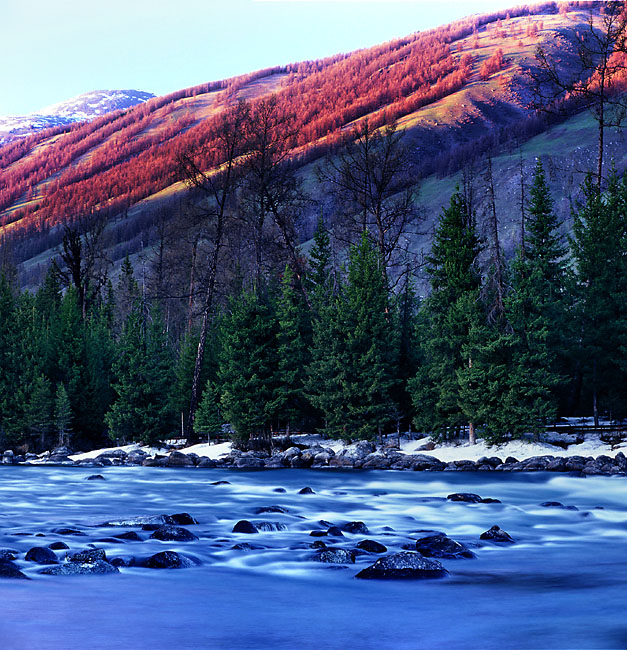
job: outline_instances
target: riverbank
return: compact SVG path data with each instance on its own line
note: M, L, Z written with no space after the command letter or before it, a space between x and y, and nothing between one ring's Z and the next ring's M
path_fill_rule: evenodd
M86 466L95 468L114 465L138 465L154 467L179 467L255 469L306 468L381 469L419 471L537 471L572 472L584 475L614 475L627 474L626 443L612 444L603 440L600 435L592 434L582 438L551 438L553 445L547 441L517 440L497 446L489 446L481 439L474 446L466 442L437 443L428 438L393 437L378 445L369 441L348 443L328 440L318 435L302 435L278 439L278 448L271 453L260 451L243 452L233 448L230 442L214 444L204 443L181 449L166 447L149 447L136 444L90 451L85 453L74 453L65 446L39 455L31 454L21 457L7 450L2 457L3 464L44 464Z

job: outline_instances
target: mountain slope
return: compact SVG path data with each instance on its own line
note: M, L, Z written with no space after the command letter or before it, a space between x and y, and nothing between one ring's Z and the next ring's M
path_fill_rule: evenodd
M151 93L134 90L99 90L82 94L73 98L41 109L28 115L0 117L0 143L7 142L19 137L24 137L40 130L63 126L78 122L87 121L114 111L127 109L142 103L155 96Z
M293 128L298 134L293 157L307 175L317 159L343 145L354 124L367 117L372 125L384 125L396 119L411 142L423 181L427 211L433 216L442 195L430 174L453 175L469 157L500 142L516 146L547 128L528 106L530 90L525 71L534 65L533 52L539 44L566 60L572 53L572 45L589 14L577 3L557 5L551 2L470 18L368 49L317 61L274 68L233 79L210 83L151 100L127 111L99 117L86 124L57 127L0 147L0 231L13 238L16 261L43 260L60 240L59 225L96 212L107 216L117 247L112 257L134 250L130 241L153 222L155 213L169 200L177 200L184 191L176 158L191 147L205 151L202 163L207 170L220 163L212 146L212 127L221 112L240 98L253 102L275 92L280 110L293 115ZM453 186L449 181L439 184L448 194ZM486 62L493 62L501 50L500 62L486 69Z

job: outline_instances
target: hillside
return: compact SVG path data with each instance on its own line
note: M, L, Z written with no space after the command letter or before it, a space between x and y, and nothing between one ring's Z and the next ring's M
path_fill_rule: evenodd
M584 3L548 3L469 18L372 48L317 61L292 64L191 88L80 124L57 126L0 147L0 233L11 240L14 259L31 272L28 281L35 283L61 236L60 225L97 212L108 219L113 260L135 252L150 238L140 235L151 227L161 209L181 201L185 190L177 158L187 150L203 148L202 166L207 170L221 163L212 142L212 129L219 114L240 99L254 103L274 92L280 110L293 116L293 155L305 178L311 178L317 161L342 147L355 124L367 117L371 125L382 126L395 120L406 133L418 165L417 180L421 179L421 203L427 222L417 247L427 246L430 223L460 178L460 170L474 155L498 145L502 153L495 158L497 201L502 207L505 239L514 240L520 168L518 146L529 167L538 154L547 158L553 185L564 196L570 195L580 172L591 168L595 135L592 124L582 115L550 126L529 108L530 90L526 71L534 65L534 53L538 44L567 61L572 54L572 45L589 14ZM621 135L610 136L617 166L621 168L624 148ZM503 54L495 65L498 49Z
M23 138L36 132L52 128L66 126L74 123L87 121L114 111L127 109L142 103L155 96L150 93L133 90L100 90L82 94L70 99L41 109L27 115L17 116L0 116L0 144L7 143L16 139Z

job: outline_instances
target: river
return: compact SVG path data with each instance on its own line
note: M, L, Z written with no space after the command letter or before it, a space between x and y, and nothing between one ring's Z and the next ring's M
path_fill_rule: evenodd
M626 648L627 638L627 480L616 477L581 478L543 473L534 474L322 471L308 470L246 471L109 467L98 470L107 480L85 480L94 470L80 468L0 466L0 547L25 551L61 539L78 551L90 543L106 549L107 557L146 556L169 548L200 558L201 566L176 570L123 568L115 575L65 577L40 575L41 568L20 558L17 563L32 580L0 580L0 647L4 650L115 650L359 649ZM432 530L442 531L473 549L477 559L442 560L451 576L437 581L368 581L355 579L356 572L376 561L377 555L358 555L356 563L345 567L314 562L310 531L350 521L365 521L370 534L320 539L352 550L361 538L377 539L393 553ZM190 542L97 542L114 531L100 524L117 518L188 511L200 524L187 527L201 539ZM250 535L231 533L234 524L240 520L280 522L287 529ZM506 546L479 542L479 535L496 523L517 541ZM467 504L445 500L451 492L469 492L502 500L500 504ZM64 525L83 530L87 536L62 536L51 531ZM289 512L255 515L256 507L279 505ZM553 500L578 509L539 506ZM252 550L232 550L235 543L252 544ZM307 485L315 494L298 494Z

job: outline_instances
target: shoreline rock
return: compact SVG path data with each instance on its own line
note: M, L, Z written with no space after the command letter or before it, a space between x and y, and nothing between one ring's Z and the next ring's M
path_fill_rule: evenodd
M499 456L482 457L477 460L457 460L445 462L426 454L404 454L390 446L378 446L368 441L361 441L356 444L337 453L333 449L317 444L311 447L289 446L285 451L275 450L272 454L262 451L242 451L234 449L225 456L215 459L174 450L167 456L148 456L143 450L134 450L128 453L121 449L104 452L94 459L72 461L68 456L69 449L63 448L37 457L37 461L14 455L8 450L2 454L2 464L16 464L59 465L80 467L141 466L177 468L214 468L250 470L300 468L331 469L425 471L502 472L532 472L543 471L565 473L581 476L600 475L604 476L627 475L627 458L622 451L613 458L604 454L597 457L574 455L565 457L549 455L535 456L522 460L510 456L502 460Z

